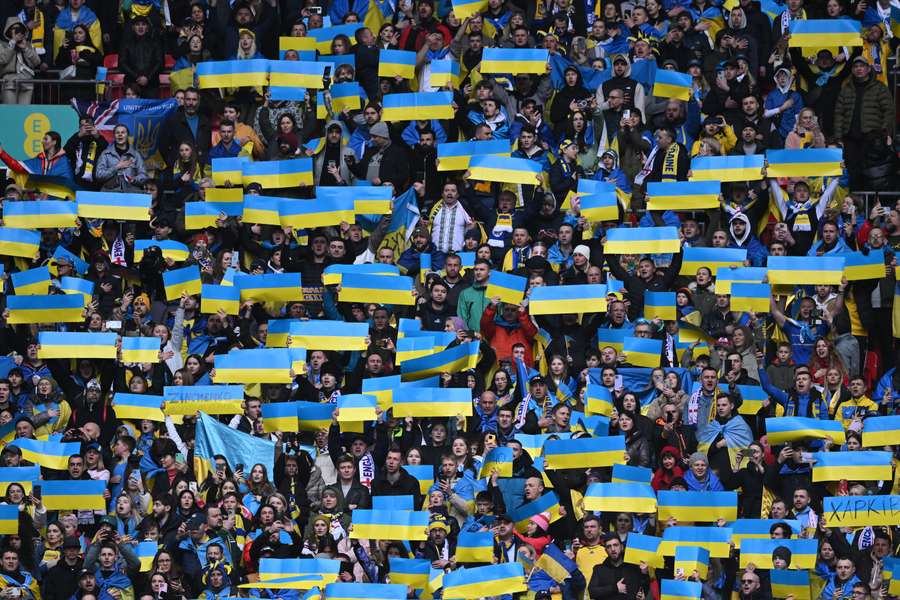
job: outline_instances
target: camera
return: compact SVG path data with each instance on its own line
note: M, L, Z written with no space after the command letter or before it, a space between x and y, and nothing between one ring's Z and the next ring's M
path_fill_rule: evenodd
M310 6L312 7L308 7L308 11L312 16L312 14L321 15L322 13L322 7L320 6Z

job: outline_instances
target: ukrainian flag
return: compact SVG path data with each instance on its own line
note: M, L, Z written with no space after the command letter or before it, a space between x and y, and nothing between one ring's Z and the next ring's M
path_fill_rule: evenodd
M500 477L512 477L513 461L513 454L512 449L504 446L491 449L485 456L479 472L479 478L490 477L495 470Z
M93 295L94 285L92 281L76 277L65 276L60 278L59 289L68 294L81 294L85 307L91 300Z
M755 415L763 408L762 403L766 400L770 400L769 396L762 387L751 385L737 385L736 387L741 399L741 404L738 410L739 414L744 415ZM728 393L728 384L718 384L723 393Z
M689 600L701 598L702 586L701 582L664 579L661 582L661 600Z
M30 466L28 467L0 467L0 494L6 494L9 483L17 483L23 486L26 494L32 493L32 488L34 483L41 479L40 466Z
M858 252L853 252L847 253L840 255L845 258L844 275L848 281L855 281L871 279L881 279L886 274L883 248L869 251L868 255Z
M550 491L539 498L515 509L507 512L513 521L517 530L521 532L525 532L529 519L533 516L545 512L549 513L551 523L562 518L559 512L560 508L558 496L554 492Z
M367 378L362 380L362 393L375 396L379 407L383 410L391 409L394 390L399 389L401 379L399 375L394 376ZM400 338L398 341L398 358L400 354L399 344L406 338Z
M303 348L287 348L288 352L291 358L291 367L293 370L295 375L303 375L307 373L306 364L306 350Z
M163 404L163 397L159 396L117 392L114 396L112 404L115 414L118 419L139 421L144 419L158 422L162 422L166 419L161 408Z
M379 57L378 76L389 78L399 77L405 79L412 79L415 77L416 57L416 52L412 51L381 49L379 53Z
M198 410L208 414L239 414L243 411L244 391L244 385L195 385L193 386L165 386L163 390L164 410L167 415L194 415Z
M245 60L205 61L198 63L196 73L199 89L253 87L266 86L268 82L270 61L263 59L249 59Z
M77 211L77 206L75 202L59 200L40 200L24 201L4 200L2 204L3 218L4 225L8 227L26 229L55 228L67 228L76 227Z
M843 171L841 164L843 159L841 148L807 148L803 149L766 150L767 176L772 178L783 177L805 177L840 176Z
M631 330L625 329L601 328L597 330L598 348L602 350L605 347L613 347L620 355L624 350L624 340Z
M401 366L401 376L403 380L416 380L423 379L444 373L456 373L469 369L474 369L477 364L479 355L479 342L475 341L461 344L436 353L432 355L406 361ZM395 412L398 405L398 399L394 398ZM457 414L452 413L448 417Z
M179 242L172 240L136 240L134 244L134 262L137 263L141 260L146 249L153 246L160 248L163 257L173 260L175 262L184 262L189 256L190 252L187 246Z
M410 511L414 510L414 495L408 495L394 496L379 495L371 497L373 510L387 510Z
M692 76L688 74L666 69L658 69L657 68L652 93L654 97L676 99L687 102L691 98L692 92Z
M67 470L69 457L75 454L81 454L80 442L63 443L37 440L26 438L18 438L8 443L8 446L18 447L22 452L22 459L49 469L58 470Z
M69 177L47 175L29 174L27 180L23 186L26 189L35 189L53 199L70 200L74 200L76 191L81 188L77 186Z
M391 556L389 559L389 571L388 576L390 583L406 585L414 590L423 590L427 587L431 564L427 559L415 559L403 558Z
M244 589L294 590L310 590L301 597L305 600L319 599L321 596L318 586L321 585L321 578L314 575L304 575L300 576L281 577L276 579L263 579L253 582L241 584L237 587Z
M35 324L61 322L81 322L83 318L82 314L84 306L82 297L68 294L59 294L57 295L7 296L7 308L10 314L7 323L12 325L19 324Z
M732 285L735 283L760 283L768 276L768 270L764 267L740 267L736 268L720 268L716 276L715 289L717 294L731 294ZM727 250L724 249L716 249L723 252ZM772 259L778 257L769 257L770 263Z
M427 92L388 94L384 96L383 105L382 120L389 122L417 120L446 119L453 119L453 92Z
M800 534L800 528L798 520L784 519L738 519L726 525L732 529L732 540L738 548L743 539L771 539L770 530L771 526L780 523L785 523L790 527L794 535Z
M751 311L755 313L765 313L769 312L772 293L771 285L759 283L744 283L736 282L731 285L731 291L730 308L734 311Z
M341 321L311 320L297 323L291 333L292 345L305 348L310 351L315 349L322 350L365 350L367 346L366 339L368 335L369 327L367 323L353 323Z
M590 511L620 512L652 514L657 512L657 499L653 489L649 484L631 483L593 483L588 486L584 498L584 509Z
M487 9L488 4L488 0L452 0L452 7L454 15L458 19L463 20L468 17L475 15Z
M152 568L153 561L159 549L159 544L155 541L142 541L134 549L140 560L140 565L139 572L149 572Z
M472 532L464 531L459 534L456 550L456 563L489 563L493 562L493 557L494 537L491 531L479 532Z
M158 363L161 345L161 340L157 337L131 337L127 336L122 338L121 343L121 362L140 363Z
M710 558L708 550L694 546L685 546L676 548L674 568L677 574L679 570L688 578L692 577L695 570L700 579L706 579L708 575L709 560Z
M382 215L391 213L393 205L393 188L389 186L362 186L358 185L349 188L351 198L353 202L353 209L356 214L371 214ZM324 187L317 188L316 195L318 198L321 191L329 190L330 191L344 189L339 187Z
M737 496L736 492L725 491L721 492L711 492L673 491L661 490L658 495L658 520L667 521L670 517L682 522L714 522L720 519L733 522L737 517Z
M549 58L549 51L545 49L519 49L497 48L484 48L481 61L480 72L484 74L524 74L528 73L540 75L545 75L548 71L547 67Z
M371 302L375 299L382 303L394 305L409 306L415 306L415 298L412 292L414 285L412 278L397 275L359 274L348 274L343 275L339 297L340 302L357 302L366 303Z
M118 220L127 221L150 221L151 196L148 194L82 191L77 191L76 198L79 217L98 219L107 219L113 216Z
M394 584L368 583L348 583L339 582L328 584L325 588L324 600L406 600L408 589L406 585Z
M185 230L193 230L204 229L208 227L215 227L217 219L224 214L221 206L210 202L186 202L184 208Z
M354 203L352 199L345 196L329 201L319 198L312 200L290 200L284 199L278 202L279 221L282 226L290 226L296 229L307 228L337 226L345 222L351 223L355 221Z
M643 562L652 567L662 567L665 561L659 551L662 540L657 537L631 532L628 535L624 558L624 562L630 564L639 565Z
M241 290L236 286L215 285L209 284L202 284L201 289L201 313L208 314L212 314L217 313L220 309L224 311L226 315L238 315L240 306L240 296Z
M167 271L162 274L165 291L167 300L172 301L179 299L184 292L190 295L199 294L201 291L201 280L199 267L195 264L183 268Z
M815 48L842 46L862 46L862 27L859 21L852 19L791 19L790 30L789 46Z
M275 197L248 194L244 198L242 219L246 223L265 225L282 226L280 210L280 204L282 199ZM310 202L306 200L297 200L297 202Z
M41 482L42 502L47 510L106 510L106 500L102 497L107 485L105 480L45 480Z
M623 347L623 351L626 357L626 361L633 366L640 367L655 368L660 366L660 360L662 349L662 340L631 337L625 337Z
M324 88L323 81L325 69L331 65L327 63L321 63L313 61L298 61L274 60L269 62L270 75L269 86L277 88L301 88L320 89Z
M562 583L572 575L578 569L578 565L572 560L567 557L557 545L551 543L546 546L542 555L534 565L542 570L554 580L558 583Z
M294 50L298 52L301 61L315 60L317 45L317 40L313 37L305 37L279 36L279 55L282 59L285 52L289 50Z
M529 315L606 312L607 308L606 286L602 284L581 284L579 285L567 285L545 286L532 288L529 298Z
M404 469L419 482L420 492L423 496L427 495L428 491L434 483L434 467L431 465L404 465Z
M237 383L241 384L264 383L291 383L293 379L291 375L292 363L290 353L280 348L271 349L267 348L257 349L234 350L224 355L216 355L214 383Z
M329 91L331 96L332 109L335 114L341 112L345 107L349 110L357 110L361 108L361 102L362 90L357 81L333 84ZM324 103L320 103L318 107L324 107Z
M454 87L458 86L460 79L460 67L459 62L451 59L442 59L429 62L430 70L430 75L429 84L433 87L439 88L449 86Z
M510 145L508 140L484 140L480 141L448 142L437 144L438 171L464 171L469 168L472 157L480 155L492 155L509 157L511 153Z
M691 174L690 181L706 181L737 182L761 180L763 178L762 171L764 167L764 155L741 155L739 156L726 156L694 157L691 162Z
M261 581L273 581L291 577L309 577L315 585L332 583L337 580L340 568L340 560L319 558L311 559L290 558L286 559L262 558L259 563L259 577ZM307 589L306 586L299 589Z
M15 294L20 296L33 295L47 295L50 287L50 272L48 266L43 266L24 271L16 272L10 274Z
M810 583L808 571L802 570L770 570L770 581L772 597L777 599L790 597L796 600L807 600L811 597L810 592Z
M721 185L719 181L713 180L706 181L662 182L651 182L647 184L647 210L684 210L717 209L720 205L720 195ZM698 248L698 250L713 250L705 248Z
M427 539L427 529L429 521L429 513L425 511L362 510L358 509L353 511L353 515L350 535L351 539L423 541Z
M490 155L476 155L471 157L469 167L469 177L474 180L527 185L533 185L540 184L542 169L540 163L529 159Z
M549 440L544 444L543 452L546 462L546 468L554 470L574 468L579 469L594 467L610 467L617 463L624 463L625 444L623 435L610 437L593 437L573 439Z
M279 189L313 185L312 158L297 158L285 160L258 162L246 162L242 164L242 179L244 184L257 183L267 189Z
M41 234L36 231L6 227L0 227L0 255L22 257L32 259L38 255L40 244Z
M251 160L245 156L240 157L220 158L213 158L211 161L212 178L216 185L223 186L229 183L238 188L242 182L242 177L243 165Z
M617 227L608 230L604 250L605 254L639 254L676 253L680 251L681 245L677 228L668 226L661 227L651 227L631 228Z
M892 445L896 445L900 439L900 416L875 416L868 417L863 421L862 440L863 447L876 447Z
M298 422L298 426L301 431L314 431L327 430L332 423L335 406L336 405L329 403L296 402L296 409Z
M87 273L89 265L80 258L67 250L62 245L58 245L52 256L52 259L49 263L51 269L55 269L55 261L60 258L68 258L73 263L75 272L80 275L84 275Z
M682 266L679 275L694 276L699 268L706 267L710 269L714 277L720 269L725 269L729 267L742 267L746 258L746 250L737 248L716 248L694 247L684 247L683 252Z
M471 599L508 594L515 594L526 591L527 587L525 582L524 567L519 562L511 562L466 569L461 569L446 573L443 579L443 597L457 599Z
M712 558L727 558L730 554L731 530L725 527L673 526L665 529L663 533L663 539L660 545L660 551L663 556L674 556L677 547L686 545L699 546L708 549Z
M297 402L275 402L261 405L264 431L268 432L299 432L298 410Z
M597 384L589 383L586 390L586 409L585 411L587 415L597 415L610 416L614 408L612 396L608 389L603 386Z
M645 318L650 320L657 319L673 321L677 319L675 292L655 292L647 291L644 295L644 308L643 313Z
M362 394L346 394L339 397L337 401L337 408L339 412L338 421L341 423L374 421L377 417L376 412L377 400L374 396Z
M38 356L43 359L66 358L92 358L115 359L117 354L116 343L118 336L114 333L56 332L55 332L43 331L38 334L39 351Z
M242 214L243 190L239 187L231 188L204 188L203 193L203 198L205 202L214 203L227 209L225 212L230 216L239 216Z
M502 302L516 305L522 302L529 280L525 277L508 274L497 270L491 271L485 294L485 298L489 298L499 297Z
M815 569L817 555L817 540L801 538L789 539L774 539L768 538L744 538L740 540L740 567L744 568L752 562L759 569L773 569L772 552L779 547L786 547L792 552L791 569Z
M434 337L408 337L398 339L396 349L396 358L395 363L399 365L406 361L426 356L434 352Z
M791 285L840 285L843 276L845 260L843 256L820 256L814 257L792 256L770 256L767 261L768 269L768 280L770 284Z
M560 210L568 210L572 208L571 201L574 197L580 197L592 195L598 195L605 196L609 194L617 194L617 189L614 183L603 181L597 181L590 179L579 179L577 186L576 192L569 192L560 206Z
M634 466L630 466L626 464L615 464L612 470L612 477L611 481L614 483L636 483L646 485L650 485L653 477L653 471L648 468Z
M273 319L269 321L269 328L266 343L266 347L288 347L288 338L291 333L291 329L296 327L300 321L296 319Z
M365 27L365 23L350 23L334 26L310 29L307 36L316 40L316 49L323 54L328 54L331 50L331 43L335 36L342 34L347 36L350 40L352 45L356 44L355 35L358 30Z
M810 439L825 439L830 437L834 443L841 445L846 442L844 429L840 421L822 420L814 418L796 417L778 417L774 418L766 418L767 443L772 446L789 442Z
M856 481L879 481L892 479L892 453L881 451L858 451L854 452L817 452L813 454L815 461L812 472L814 483L845 480Z
M286 302L303 299L301 277L300 273L269 273L261 275L250 275L238 277L236 285L240 292L241 301L250 300L261 302Z
M460 415L469 416L473 415L473 404L470 391L466 388L420 388L413 394L395 395L392 402L392 416L396 418L415 417L448 417ZM404 365L412 363L422 359L405 362Z
M619 217L619 204L616 192L612 192L592 193L578 196L578 213L590 222L617 221Z

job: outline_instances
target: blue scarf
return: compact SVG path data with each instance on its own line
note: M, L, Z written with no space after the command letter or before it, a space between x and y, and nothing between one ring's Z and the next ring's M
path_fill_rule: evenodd
M697 479L692 470L688 469L684 476L684 478L688 486L689 491L723 491L724 488L720 481L712 471L708 470L705 481L702 482Z
M61 11L57 17L55 27L70 32L75 25L83 25L89 28L97 19L95 14L88 6L84 5L79 10L79 15L77 19L73 19L71 9L68 7Z
M715 419L706 424L698 433L698 442L701 444L712 444L718 436L721 433L727 444L727 448L746 448L753 440L752 434L746 423L741 416L735 416L724 424Z

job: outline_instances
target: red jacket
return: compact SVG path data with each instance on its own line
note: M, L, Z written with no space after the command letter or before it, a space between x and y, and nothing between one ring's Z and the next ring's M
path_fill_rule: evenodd
M519 327L510 328L499 326L495 323L496 307L490 303L486 308L481 318L480 325L482 335L495 351L499 360L511 360L513 344L522 343L525 347L525 362L527 366L533 366L532 344L537 333L537 329L526 311L519 311L518 316Z

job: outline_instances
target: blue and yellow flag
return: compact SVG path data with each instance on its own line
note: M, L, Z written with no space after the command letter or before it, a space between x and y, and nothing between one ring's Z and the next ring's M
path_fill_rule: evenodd
M766 150L767 177L805 177L840 176L843 170L841 164L843 160L841 148L807 148L801 149Z
M248 194L244 198L242 219L245 223L267 225L282 226L280 210L281 199L276 197ZM310 202L305 200L298 200L298 202Z
M487 9L488 4L488 0L452 0L452 4L453 12L457 19L463 20Z
M574 439L548 440L543 447L546 468L554 470L574 468L579 469L595 467L610 467L615 464L625 462L625 444L623 435L609 437L586 437Z
M656 368L660 366L662 349L662 340L647 338L625 337L623 346L623 350L626 360L630 365L638 367Z
M553 523L561 518L559 499L555 492L549 491L536 500L527 503L515 509L508 511L508 513L518 531L523 532L525 531L530 518L535 515L545 512L550 513L550 522Z
M584 509L590 511L620 512L652 514L657 512L657 499L653 489L649 484L633 483L593 483L587 486L584 498Z
M315 585L332 583L337 580L340 568L340 560L319 558L311 559L289 558L285 559L267 558L262 558L259 563L259 578L263 581L270 581L293 577L311 577L319 582Z
M375 396L379 407L383 410L391 409L393 398L393 394L400 386L401 379L399 375L392 375L394 376L367 378L362 381L362 393ZM399 355L399 344L404 338L398 338L398 357Z
M316 38L312 37L279 36L279 57L283 60L285 51L292 50L297 51L301 61L315 60L316 56L317 42Z
M606 221L617 221L619 218L619 202L617 194L614 190L609 192L601 192L582 195L578 195L576 202L577 204L577 213L590 222L595 223Z
M396 265L377 263L365 263L361 264L335 264L327 266L324 271L322 276L324 285L331 285L342 284L343 274L395 275L399 275L399 269Z
M800 529L799 522L795 519L787 519L783 520L773 519L757 519L741 518L730 523L726 526L732 529L732 540L738 548L743 539L771 539L770 531L772 526L776 524L783 523L787 524L791 529L794 535L800 534Z
M676 99L686 101L690 100L693 91L692 76L689 74L666 69L656 69L655 78L652 93L654 97Z
M447 417L460 415L469 416L473 415L473 405L470 391L465 388L417 388L414 393L394 395L392 402L392 414L395 418L416 417ZM414 363L423 359L416 359L411 361L407 361L404 365Z
M76 198L79 217L95 219L107 219L114 215L117 220L150 222L151 195L147 194L107 192L77 191Z
M130 420L139 421L145 419L156 422L162 422L166 419L162 410L163 400L162 396L117 392L114 396L112 404L117 418L125 420Z
M319 198L311 200L282 200L278 202L278 216L281 226L289 226L296 229L307 228L337 226L343 223L351 223L355 221L354 201L343 193L342 197L336 198L329 201ZM336 188L343 190L349 188Z
M861 23L854 19L791 19L790 28L789 47L795 47L822 48L840 46L863 46Z
M201 313L208 314L212 314L217 313L220 309L224 311L226 315L238 315L240 307L240 299L241 289L236 286L215 285L209 284L202 284L201 289Z
M691 172L690 181L710 181L731 182L754 181L763 179L762 171L764 164L764 155L755 155L694 157L691 162Z
M229 216L238 216L242 215L243 191L241 187L234 187L232 188L204 188L203 193L204 202L211 203L221 207L224 212Z
M585 393L585 411L586 415L597 415L610 416L614 409L614 405L611 392L605 387L597 384L589 383Z
M296 410L298 422L298 426L301 431L318 431L329 428L332 422L335 405L330 403L296 402Z
M184 292L189 295L200 294L201 290L201 278L199 268L196 264L178 269L166 271L162 275L167 300L171 301L179 299Z
M269 61L264 59L249 59L247 60L205 61L197 64L196 75L199 89L252 87L266 86L268 82L269 70Z
M549 51L545 49L521 48L484 48L480 68L481 74L521 74L526 73L544 75L548 72Z
M121 358L122 362L133 363L156 363L160 361L161 341L159 337L133 337L127 336L122 338L121 343Z
M26 229L55 228L70 228L76 226L77 212L77 206L75 202L60 200L36 200L24 201L4 200L2 204L3 222L6 227Z
M431 563L426 559L417 559L403 558L391 556L389 560L389 569L388 576L391 584L402 584L408 586L414 590L424 590L428 584L428 580L431 567Z
M556 544L551 543L546 546L543 553L540 558L536 561L535 566L547 573L552 579L558 583L562 583L572 575L578 569L578 565L574 561L564 554Z
M607 308L606 286L602 284L581 284L573 285L541 286L532 288L529 298L529 314L534 315L599 312L605 312Z
M741 403L738 409L738 413L742 415L756 415L763 407L764 400L770 400L769 396L762 387L753 385L738 385L734 387L740 395ZM728 384L722 383L718 386L723 393L728 393Z
M164 412L168 415L193 415L199 411L212 415L223 414L237 414L243 411L244 385L195 385L193 386L165 386L163 390Z
M408 589L406 585L375 583L348 583L338 582L329 584L325 588L324 600L406 600Z
M246 162L242 164L242 181L245 186L251 183L257 183L266 189L279 189L313 185L312 158L296 158L294 159L259 162Z
M106 482L102 480L88 480L45 480L41 482L42 498L42 503L47 510L106 510L106 503L103 494L106 489Z
M412 278L406 276L346 273L342 278L341 289L339 295L339 302L359 302L364 303L371 302L376 298L380 303L404 306L414 306L416 300L413 294L414 284Z
M791 550L791 563L789 569L814 569L816 565L817 544L815 539L798 538L788 539L754 538L742 538L738 547L740 551L740 567L744 568L751 563L760 569L774 569L772 557L773 551L779 547L783 547Z
M809 572L804 570L780 570L770 570L770 581L772 597L776 599L792 598L795 600L807 600L811 599Z
M429 521L429 513L425 511L362 510L358 509L353 512L352 527L350 534L351 539L390 540L398 540L419 541L427 539L427 529Z
M529 281L526 277L510 274L497 270L492 270L485 293L485 297L491 299L499 296L501 302L512 304L518 304L522 302Z
M651 320L655 319L668 320L673 321L677 319L677 314L675 292L657 292L647 291L644 295L644 307L643 312L644 318Z
M447 598L470 599L509 594L515 594L526 591L526 586L523 566L517 562L511 562L468 569L460 569L446 573L443 579L443 596Z
M625 464L617 464L613 466L611 482L616 483L636 483L646 485L650 485L653 477L653 471L648 468L636 466L632 466Z
M456 550L456 563L492 563L494 558L493 553L494 542L493 531L476 532L462 531L459 535Z
M731 294L731 288L734 283L761 283L767 277L768 273L767 268L763 267L738 267L736 268L720 268L716 276L715 289L717 294ZM728 251L725 249L716 249L722 252ZM769 261L778 257L770 257Z
M429 85L437 88L458 86L460 79L460 65L458 61L450 59L442 59L429 62L430 72Z
M10 273L10 276L15 294L20 296L33 295L47 295L49 291L51 280L50 272L48 266L43 266L23 271Z
M663 533L663 540L659 548L662 556L674 556L677 547L686 545L703 547L707 549L713 558L727 558L730 554L731 530L725 527L715 527L673 526L665 529Z
M18 447L22 452L23 460L54 470L67 470L69 457L81 453L80 442L71 442L67 443L44 441L26 438L18 438L8 443L8 445ZM61 483L69 483L68 480Z
M476 155L471 157L468 170L470 178L474 180L527 185L537 185L541 183L542 168L540 163L530 159L491 155Z
M732 491L712 492L672 491L660 490L658 497L658 520L663 521L673 518L680 522L715 522L720 519L733 522L737 517L737 493Z
M366 339L369 333L369 327L367 323L353 323L342 321L312 320L308 321L302 321L293 326L291 333L292 345L305 348L309 351L314 350L365 350L367 346Z
M32 259L38 255L39 251L41 234L37 231L7 227L0 227L0 255L22 257Z
M55 294L57 295L7 296L7 308L9 312L8 324L33 324L63 322L81 322L84 318L82 314L84 307L82 296L71 294Z
M747 250L738 248L716 248L694 247L684 247L681 267L679 275L694 276L699 268L704 267L709 268L713 276L717 275L718 271L731 267L742 267L746 258Z
M892 453L883 451L858 451L853 453L845 452L817 452L813 454L815 460L812 471L814 483L846 480L855 481L879 481L892 479Z
M413 79L415 76L416 60L416 52L412 51L383 49L382 47L379 52L378 76L390 78L399 77L405 79Z
M701 181L651 182L647 184L647 210L663 211L668 210L688 210L711 209L719 208L721 184L717 180ZM697 248L701 250L710 250L705 248Z
M479 141L449 142L437 144L438 171L463 171L469 169L471 157L479 155L493 155L509 157L511 153L510 145L508 140L483 140Z
M374 421L377 417L376 412L377 400L375 396L363 394L344 394L339 397L337 403L337 408L339 412L338 421L342 423L349 422Z
M701 579L707 579L710 555L709 551L704 548L693 546L684 546L676 549L674 566L676 574L681 573L687 578L691 578L696 570L697 576Z
M350 40L352 45L356 45L355 35L358 30L365 27L365 23L350 23L334 26L310 29L307 36L316 39L316 49L323 54L328 54L331 50L331 43L335 36L342 34L347 36Z
M652 567L662 567L664 563L663 557L660 552L661 538L632 532L633 533L629 533L624 558L624 562L630 564L639 565L643 562Z
M853 252L845 253L841 255L845 260L844 271L844 275L848 281L855 281L871 279L880 279L886 276L885 258L883 249L870 249L867 255L860 252Z
M632 228L618 227L608 230L604 250L605 254L640 254L673 253L679 252L681 245L677 228L669 226L651 227Z
M831 438L833 442L840 445L846 442L844 430L841 421L824 420L802 417L778 417L774 418L766 418L766 427L768 444L773 446L789 442L811 439L824 439Z
M258 302L287 302L297 300L303 300L301 273L266 273L268 274L240 276L235 280L236 286L240 291L240 297L242 301L251 300Z
M293 61L280 60L276 61L269 61L269 82L270 88L299 88L320 89L324 88L323 79L325 70L330 64L311 61Z
M214 158L211 161L212 180L219 186L223 186L230 184L236 187L240 187L242 182L242 176L243 164L249 162L249 157L241 156L242 157Z
M427 378L444 373L457 373L469 369L474 369L477 365L479 354L479 342L475 341L461 344L436 353L432 355L406 361L401 366L401 376L404 381L413 381ZM397 406L397 398L394 398L394 405ZM312 348L317 346L306 346Z
M216 355L215 360L214 383L250 384L255 383L291 383L293 379L291 375L292 363L291 357L287 349L275 348L233 350L224 355Z
M695 581L687 581L664 579L661 582L661 600L700 600L702 591L702 583Z
M876 416L868 417L863 421L862 440L863 447L877 447L895 445L900 437L900 416L894 415L888 416Z
M149 540L141 542L133 549L140 560L140 565L139 572L150 572L153 566L153 561L160 547L156 541Z
M154 246L160 249L163 257L178 262L184 262L189 256L190 252L188 248L185 244L172 240L136 240L134 244L134 259L135 263L140 262L146 249Z
M390 214L393 209L393 187L385 185L380 186L358 185L346 189L353 203L353 209L356 214L363 214L381 215ZM334 185L334 187L317 187L316 192L317 198L322 198L323 192L343 189Z
M765 313L769 312L772 294L771 285L759 283L744 283L736 282L731 285L731 293L730 306L731 310L744 312L749 311L756 313Z
M493 472L497 472L500 477L512 477L513 465L513 452L511 448L503 446L492 448L485 456L480 469L479 478L490 477Z
M383 101L382 121L391 122L417 120L446 119L453 119L453 110L452 106L453 98L452 92L440 91L438 92L399 93L385 95Z
M275 402L261 405L264 430L268 432L299 432L298 409L297 402Z
M118 337L116 333L57 332L43 331L38 334L39 351L38 356L43 359L68 358L92 358L115 359L117 354L116 343ZM158 362L157 358L152 362Z
M840 285L843 276L845 259L841 256L818 256L814 257L798 256L770 256L767 262L768 268L768 280L770 284L783 285Z
M216 221L222 216L226 216L220 206L214 203L208 202L186 202L184 207L185 225L186 230L194 230L203 229L216 226Z
M419 482L420 492L422 495L426 495L431 486L434 484L434 467L431 465L404 465L404 469Z
M624 350L624 340L632 330L622 328L618 329L606 328L601 328L597 330L598 348L601 350L606 347L613 347L620 355Z
M87 273L89 266L86 262L74 254L70 252L60 244L56 248L49 263L52 273L55 269L55 264L58 259L64 258L69 260L74 266L75 272L80 275L84 275Z
M0 494L6 494L9 483L19 483L24 489L26 494L32 494L33 484L41 479L40 467L36 465L27 467L0 467Z
M357 110L361 108L361 97L363 93L361 88L358 82L352 81L332 85L330 89L332 109L335 114L339 113L345 108L349 110ZM319 106L324 106L320 103Z

